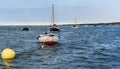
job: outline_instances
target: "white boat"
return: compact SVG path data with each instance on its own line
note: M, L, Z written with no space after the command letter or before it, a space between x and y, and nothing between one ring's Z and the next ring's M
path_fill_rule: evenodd
M76 24L72 24L71 27L74 28L78 28L78 25L76 23L77 23L77 19L75 19L75 23Z
M54 4L52 4L52 13L51 24L50 29L51 33L53 30L53 32L57 31L61 31L60 30L56 24L55 25L54 13Z
M48 46L54 45L58 43L59 39L58 35L51 33L50 34L40 35L39 36L38 40L41 44L42 43L46 45L50 45Z
M41 35L38 37L38 41L41 43L46 44L44 45L49 45L49 46L57 44L59 40L59 36L55 34L51 33L46 34L48 33L43 34L45 35ZM52 12L53 16L52 14L53 24L50 29L50 33L52 31L59 31L59 30L56 25L55 23L54 25L54 4L52 4Z
M75 23L74 25L73 23L72 28L78 28L78 27Z

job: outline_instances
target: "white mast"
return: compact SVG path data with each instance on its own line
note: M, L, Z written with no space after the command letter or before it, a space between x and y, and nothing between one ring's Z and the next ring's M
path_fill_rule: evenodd
M54 4L52 4L52 14L51 19L51 23L53 26L55 21L54 18Z

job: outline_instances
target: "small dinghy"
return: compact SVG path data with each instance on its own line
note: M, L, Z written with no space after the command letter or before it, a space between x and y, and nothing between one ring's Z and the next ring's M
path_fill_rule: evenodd
M29 28L25 27L21 29L23 30L21 31L29 31Z

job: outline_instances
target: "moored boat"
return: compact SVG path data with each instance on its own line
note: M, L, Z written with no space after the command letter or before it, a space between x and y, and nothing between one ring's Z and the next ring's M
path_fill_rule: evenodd
M50 45L49 46L57 44L59 40L59 36L55 34L51 33L50 34L40 35L39 36L38 40L41 44L42 43L46 45Z
M78 28L77 21L77 19L75 19L75 24L72 24L71 27L74 28Z
M54 14L54 4L52 4L52 16L51 21L50 32L59 32L60 30L58 27L55 23Z
M72 28L78 28L78 27L75 23L74 25L73 23Z
M21 31L29 31L29 28L25 27L21 29L23 30Z
M55 34L56 31L60 31L57 26L54 22L54 4L52 4L52 21L51 22L52 24L50 28L50 33L46 33L43 35L39 35L38 40L39 42L44 44L47 45L51 46L57 44L59 40L59 36ZM51 32L52 32L52 33L51 34ZM54 33L53 34L53 32L54 32Z

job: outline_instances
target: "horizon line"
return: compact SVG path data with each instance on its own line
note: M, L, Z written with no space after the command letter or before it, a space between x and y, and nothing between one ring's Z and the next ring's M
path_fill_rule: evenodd
M47 25L51 25L51 23L49 22L0 22L0 25L44 25L42 26ZM70 22L56 22L57 25L63 25L76 24L92 24L105 23L116 23L114 22L76 22L78 23Z

